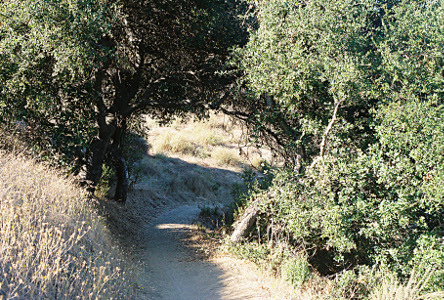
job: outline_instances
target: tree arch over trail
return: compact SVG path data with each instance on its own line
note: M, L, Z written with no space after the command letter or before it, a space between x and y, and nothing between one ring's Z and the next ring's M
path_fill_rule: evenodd
M23 120L36 131L32 138L57 152L61 163L70 164L76 161L75 168L78 172L83 165L86 171L86 178L92 192L102 175L102 165L105 160L111 161L117 173L116 200L125 201L128 187L127 169L123 154L123 142L130 118L143 112L164 120L172 116L189 112L205 114L212 101L237 78L232 71L218 72L223 69L232 46L245 43L246 33L236 14L245 7L237 1L213 0L209 1L191 0L183 1L163 0L141 1L103 1L99 0L69 1L5 0L0 9L0 106L0 122L12 124L18 120Z

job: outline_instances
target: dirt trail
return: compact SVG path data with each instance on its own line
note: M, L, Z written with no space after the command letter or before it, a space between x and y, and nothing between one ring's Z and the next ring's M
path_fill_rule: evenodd
M143 167L146 172L146 178L136 186L124 209L135 217L133 221L114 219L115 227L120 229L120 233L125 235L125 226L139 227L137 235L140 240L135 259L143 270L137 281L139 293L138 299L198 300L227 299L294 299L286 291L290 290L281 282L259 271L255 265L226 255L221 255L210 260L203 259L195 250L184 242L193 228L192 223L199 216L201 206L224 205L231 201L230 193L232 186L241 180L236 172L221 169L204 167L177 159L163 158L147 158L143 163Z
M240 299L262 299L270 297L265 294L259 295L253 290L238 285L233 275L227 273L220 267L213 263L200 260L192 251L185 246L181 240L186 232L190 230L190 225L200 212L198 205L183 205L162 214L151 224L147 228L146 234L149 240L146 250L147 258L147 267L150 273L153 299Z
M287 285L284 290L280 289L285 284L261 272L253 265L244 261L230 257L222 256L209 261L205 261L184 244L183 240L192 229L192 223L200 212L199 204L188 204L176 207L163 213L146 227L147 244L144 250L145 254L146 269L148 276L147 280L152 288L144 295L144 299L194 300L239 299L292 299L292 297L284 293L289 290Z

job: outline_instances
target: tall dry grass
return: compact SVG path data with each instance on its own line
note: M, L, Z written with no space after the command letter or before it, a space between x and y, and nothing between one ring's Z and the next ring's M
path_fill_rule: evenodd
M213 114L207 119L202 120L196 119L178 119L171 124L166 126L161 126L151 121L149 142L152 147L152 154L157 154L161 153L175 157L179 157L193 163L203 164L207 166L228 167L235 169L245 165L246 159L239 154L239 146L244 143L241 132L236 125L222 114Z
M70 179L65 178L53 170L17 155L0 153L0 299L115 299L128 298L124 272L118 267L119 250L112 247L112 239L101 216L96 213L93 204L89 202L82 191L74 186Z
M433 299L437 300L444 299L444 291L428 293L424 293L425 288L432 276L434 271L431 268L422 274L419 274L414 271L411 272L409 279L406 283L401 283L392 273L388 276L384 277L380 285L373 289L371 296L371 300L410 300Z

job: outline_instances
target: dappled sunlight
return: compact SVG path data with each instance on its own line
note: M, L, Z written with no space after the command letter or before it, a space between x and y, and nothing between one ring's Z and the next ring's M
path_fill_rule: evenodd
M156 226L157 229L165 230L172 229L192 229L193 227L192 225L182 224L161 224Z

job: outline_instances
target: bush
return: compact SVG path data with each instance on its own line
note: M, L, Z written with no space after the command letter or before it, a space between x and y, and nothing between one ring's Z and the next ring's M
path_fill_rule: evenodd
M365 152L338 149L336 155L330 154L308 168L303 176L298 176L291 171L278 171L270 187L266 191L252 187L251 199L262 199L257 231L261 237L279 238L298 251L303 250L308 253L310 264L321 274L331 274L361 265L382 267L396 273L401 283L408 279L412 271L421 272L431 268L436 270L424 291L437 291L442 289L444 265L443 247L444 229L441 224L444 208L444 139L444 106L429 102L412 101L404 104L396 103L382 107L375 115L376 142Z
M310 272L308 263L306 258L302 256L298 256L291 259L287 259L281 268L283 277L292 284L298 286L302 285L304 283L308 280L310 276Z
M267 261L270 254L270 249L265 245L258 243L248 243L244 244L241 244L233 246L230 249L234 254L243 259L247 259L259 265L264 266Z
M295 253L306 252L310 265L322 275L342 274L343 286L353 286L357 292L340 297L360 297L369 292L360 286L355 269L362 266L392 272L398 281L395 285L401 287L407 283L413 271L423 273L429 269L437 269L422 289L424 293L442 289L444 264L442 253L444 204L444 120L443 93L444 89L442 49L444 22L444 1L336 1L316 0L303 2L281 0L277 1L257 1L257 25L247 45L237 52L240 68L245 72L239 86L238 106L254 134L251 139L265 142L282 151L287 165L294 169L278 171L268 190L261 190L257 181L249 186L248 203L260 204L260 214L249 238L272 244L286 243Z

